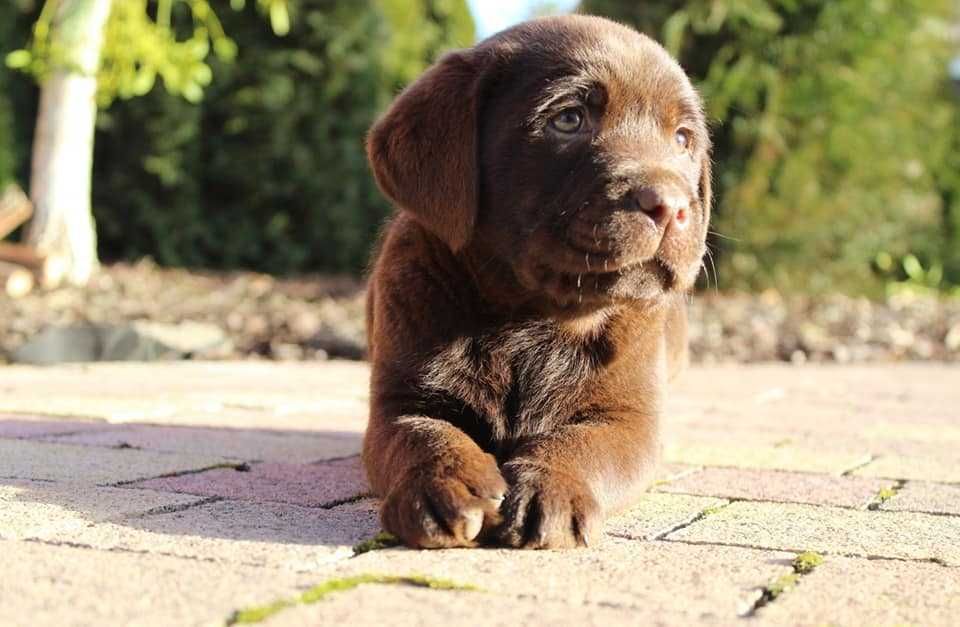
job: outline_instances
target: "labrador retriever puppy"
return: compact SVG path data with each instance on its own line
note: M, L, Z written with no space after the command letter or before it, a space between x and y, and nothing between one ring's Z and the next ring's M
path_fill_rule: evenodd
M382 526L413 547L467 547L486 542L533 549L585 546L598 539L604 515L631 504L649 484L659 456L658 422L665 383L686 359L685 298L701 268L711 204L710 143L700 98L679 66L658 43L626 27L598 17L566 16L534 20L506 30L469 49L446 55L403 92L368 134L368 155L378 185L400 210L385 231L370 279L368 302L369 355L372 363L371 413L362 456L372 487L382 498Z

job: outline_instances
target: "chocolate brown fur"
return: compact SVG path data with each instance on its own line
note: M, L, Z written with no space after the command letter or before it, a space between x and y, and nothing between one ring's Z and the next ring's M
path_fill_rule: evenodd
M386 231L369 283L368 320L372 369L370 422L362 453L372 487L383 498L382 525L413 547L450 547L492 542L521 547L552 548L585 545L597 538L604 514L628 505L648 486L659 455L658 421L665 382L686 360L685 296L699 272L710 211L709 141L699 98L678 65L653 40L601 18L569 16L530 21L442 59L403 93L370 132L367 152L379 185L400 210Z

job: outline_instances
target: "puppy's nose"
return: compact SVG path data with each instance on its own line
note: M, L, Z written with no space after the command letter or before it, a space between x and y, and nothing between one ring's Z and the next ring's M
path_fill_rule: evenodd
M684 194L674 189L647 186L637 189L634 193L634 199L636 207L648 215L658 227L663 227L670 223L676 228L685 228L688 222L689 200Z

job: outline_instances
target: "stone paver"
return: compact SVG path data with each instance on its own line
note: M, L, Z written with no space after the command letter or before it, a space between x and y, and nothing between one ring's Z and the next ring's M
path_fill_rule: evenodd
M562 601L572 605L593 604L638 610L667 624L729 623L751 606L767 582L790 572L791 553L718 546L698 546L660 542L640 542L617 538L606 538L597 548L569 551L452 550L438 551L414 551L399 549L372 552L338 564L336 571L341 575L385 572L402 575L427 575L473 585L500 595L548 601Z
M37 627L61 627L67 625L129 625L165 627L171 625L222 625L237 606L260 604L295 591L305 583L303 576L236 565L228 566L164 556L111 552L27 542L0 542L3 565L0 571L0 615L4 624Z
M951 485L912 481L907 483L891 498L883 503L879 509L891 511L906 511L923 512L954 515L960 517L960 485ZM960 524L959 518L956 524Z
M395 548L354 555L353 546L380 531L376 501L366 498L358 454L367 414L368 366L350 362L302 363L182 363L0 368L0 623L18 625L224 624L233 611L294 598L312 586L359 574L419 575L473 585L479 592L370 583L331 595L316 604L291 606L270 617L266 624L443 625L815 625L944 625L956 623L960 565L960 470L956 453L960 438L960 368L941 364L858 367L722 366L691 369L671 390L665 411L665 459L652 492L606 524L607 534L589 550L532 552L498 549L419 551ZM805 550L819 551L827 560L794 587L753 612L764 591L791 574L794 555Z
M926 481L954 483L960 483L960 467L956 445L945 445L951 452L938 455L919 457L910 457L899 455L885 455L878 458L863 467L856 470L853 474L862 477L877 477L893 479L908 479Z
M291 429L343 432L363 432L368 400L368 367L363 363L342 361L289 364L282 363L260 364L254 362L210 363L185 361L165 364L112 363L44 368L19 366L3 368L4 379L0 392L0 411L46 415L98 417L115 423L146 422L181 425L284 430Z
M541 626L550 625L607 627L611 625L631 625L649 616L634 609L597 605L573 605L566 603L516 598L480 591L434 590L402 585L364 585L353 591L338 593L313 604L296 606L278 613L263 623L265 627L297 627L307 625L330 625L416 627L431 625L447 627L470 627L481 625L488 627Z
M667 462L700 465L840 474L857 467L870 460L870 455L866 450L845 452L841 451L826 451L813 448L798 447L790 444L782 446L747 446L732 438L726 441L717 441L697 443L668 443L664 449L664 458Z
M270 461L300 464L359 454L362 440L359 434L352 433L278 432L265 430L155 426L151 425L127 425L106 430L78 433L48 439L59 442L113 447L129 446L146 450L193 453L201 455L215 455L245 461Z
M656 488L660 492L751 500L831 505L854 508L863 508L875 500L880 490L895 485L893 481L804 473L776 472L731 468L708 468L682 477Z
M98 485L113 484L164 475L204 469L230 462L227 458L189 453L163 453L126 449L118 449L36 442L32 441L0 439L0 478L10 478L72 482Z
M930 627L954 627L960 614L960 569L944 567L936 564L890 560L860 560L830 557L811 574L803 578L801 584L769 605L759 610L757 625L795 625L799 627L819 627L825 625L870 625L876 627L919 625Z
M727 504L727 500L716 498L682 495L650 493L645 495L634 507L608 520L605 531L614 536L646 540L660 538L682 525L690 523L705 512Z
M226 562L301 571L315 570L352 554L352 546L361 540L374 536L380 529L375 507L371 501L349 504L333 509L306 508L282 504L221 501L173 512L149 515L66 530L39 534L39 538L52 541L64 541L109 550L139 551Z
M0 480L0 539L16 539L58 534L71 530L88 526L92 523L101 522L154 511L177 509L201 501L200 497L147 490L136 491L120 488L81 487L44 482Z
M801 551L807 550L863 556L914 559L936 559L960 566L960 525L956 519L919 513L858 511L844 508L778 503L744 502L733 503L716 511L702 520L668 535L666 539Z
M44 416L5 414L0 414L0 438L26 438L42 436L101 430L108 427L103 421L91 419L83 420L74 418L70 419Z
M262 463L250 466L249 471L241 472L234 469L215 469L203 472L151 480L136 484L141 487L200 495L286 503L310 507L323 506L345 501L369 493L369 488L358 456L346 459L307 465L297 464Z

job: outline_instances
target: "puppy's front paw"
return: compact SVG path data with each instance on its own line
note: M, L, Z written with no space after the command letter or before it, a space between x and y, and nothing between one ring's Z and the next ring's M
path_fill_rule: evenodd
M477 539L482 530L494 528L500 521L499 508L507 488L494 457L478 450L474 453L463 454L415 468L395 486L385 498L381 511L381 521L385 530L397 536L409 546L419 548L473 547L477 545Z
M498 532L499 541L509 546L527 548L554 549L588 546L599 537L602 520L601 510L587 484L577 477L544 466L522 461L505 463L503 471L510 485L508 495L501 509L504 520Z

